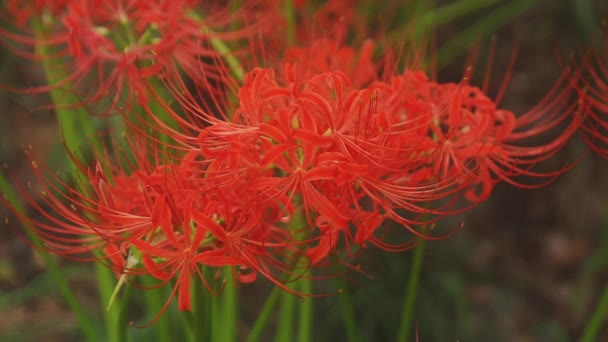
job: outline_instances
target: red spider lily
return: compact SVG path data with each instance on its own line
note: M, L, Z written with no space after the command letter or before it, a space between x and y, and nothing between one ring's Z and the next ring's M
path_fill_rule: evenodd
M608 158L608 47L608 27L605 27L603 34L594 47L587 53L582 56L580 69L579 73L582 73L579 78L575 73L573 79L581 98L584 102L586 106L585 112L586 116L584 122L581 127L583 137L592 150L604 158Z
M467 199L474 202L486 199L495 184L502 181L523 187L532 187L541 186L553 180L570 167L566 167L552 172L539 172L532 169L537 164L551 157L565 145L580 125L580 120L575 116L581 109L579 103L570 102L573 94L568 77L564 74L553 88L537 106L528 112L518 117L512 112L498 107L498 102L490 98L479 88L469 85L466 76L460 84L441 84L425 80L422 74L414 77L407 72L402 76L408 80L400 80L395 93L409 93L432 106L432 118L429 123L427 135L432 136L437 145L433 153L436 158L433 166L436 174L443 178L457 177L463 181L480 185L481 192L477 193L472 189L466 192ZM531 146L524 145L529 138L540 137L548 133L555 134L547 143ZM538 184L525 184L515 179L522 176L541 179Z
M216 294L214 287L204 276L200 266L215 268L229 266L238 274L235 278L241 283L248 283L254 281L259 273L285 290L294 293L296 292L285 286L279 275L294 273L294 267L279 259L285 255L287 249L292 254L297 251L292 246L290 234L284 230L272 225L272 218L257 210L250 204L245 208L229 204L225 201L214 199L214 193L189 197L182 214L174 213L167 205L163 211L165 219L159 224L163 234L140 239L134 238L129 240L130 245L140 252L144 269L148 273L162 281L160 287L172 279L176 279L175 287L165 306L158 315L150 324L154 323L166 308L172 298L177 294L180 310L191 311L190 283L195 278L199 278L210 292ZM183 215L184 222L191 223L177 226L170 221L173 214ZM261 209L267 209L267 206L257 206Z
M172 215L181 214L170 209L168 203L160 203L160 210L161 220L159 224L163 235L151 234L144 239L134 238L129 239L129 243L141 253L143 265L150 274L162 280L167 281L177 276L175 289L172 293L170 299L175 295L176 290L179 294L179 309L189 311L191 307L190 298L190 282L193 274L198 274L207 288L211 288L196 265L197 261L203 260L205 264L215 266L233 265L236 261L232 258L222 256L221 250L216 251L211 249L199 252L200 247L204 247L203 241L207 234L205 228L183 222L191 222L189 215L190 205L185 206L184 219L181 226L183 230L177 230L174 224Z
M17 26L22 27L29 23L34 18L41 18L43 13L47 16L56 17L60 15L71 1L69 0L12 0L10 1L6 1L6 12L16 24Z
M309 42L316 32L335 32L344 27L352 27L357 7L355 0L330 0L320 4L314 1L302 0L290 1L293 8L293 18L286 18L285 11L288 4L282 0L258 0L247 4L243 9L243 14L250 21L260 22L263 45L259 47L272 54L280 52L295 42L287 42L287 20L295 21L296 38L297 42Z
M249 273L239 274L239 278L243 282L253 281L258 273L270 280L286 291L293 292L283 284L284 276L297 274L299 266L294 261L301 253L298 249L307 242L296 241L293 236L298 230L290 231L278 225L279 221L284 222L286 218L273 215L280 211L272 209L272 203L260 202L254 203L247 201L234 206L234 200L228 201L207 201L204 210L192 210L192 222L201 227L205 227L214 241L216 247L223 250L225 254L238 258L241 270Z
M373 81L377 80L379 69L373 59L374 43L370 40L365 41L360 50L356 50L350 46L346 46L338 40L332 39L320 39L312 42L309 47L291 48L285 52L284 61L290 63L297 65L296 70L299 74L289 77L295 77L296 80L304 80L316 74L334 71L342 71L348 75L354 87L364 87L368 85Z
M301 43L308 42L317 37L317 32L341 32L345 33L349 29L359 29L361 25L355 25L359 23L355 20L357 9L357 1L351 0L329 0L317 5L312 1L301 1L296 4L299 8L296 15L297 24L296 27L296 40ZM312 15L301 15L305 13L312 13Z
M76 189L56 176L51 174L40 164L33 162L34 170L41 188L40 192L43 204L39 204L32 195L27 195L28 204L40 214L40 219L22 216L21 217L36 228L36 232L50 252L68 257L78 258L82 253L103 248L108 244L121 245L127 238L145 236L156 229L160 220L158 207L163 199L157 192L156 188L163 186L169 177L164 170L157 170L155 174L148 175L143 172L136 172L127 176L124 172L119 170L111 175L111 182L106 176L99 162L88 174L87 184L81 184ZM25 194L29 193L22 189Z
M181 84L171 84L173 93L183 106L187 119L165 107L188 133L157 127L161 133L170 135L177 143L174 147L185 150L196 148L209 163L204 172L206 182L218 188L243 187L248 193L239 194L250 201L277 202L288 215L298 206L302 206L308 219L310 242L317 242L306 254L316 263L337 248L338 240L360 244L369 241L388 250L402 250L412 247L412 241L391 246L376 233L384 221L396 221L415 236L433 238L413 227L432 222L443 216L466 210L487 198L496 184L503 181L522 187L537 187L553 180L573 164L548 172L536 171L535 165L553 156L568 140L581 123L576 114L581 108L579 103L569 102L574 92L565 73L548 94L535 108L520 116L498 106L510 76L512 63L506 75L504 84L497 99L490 98L484 90L468 84L469 74L459 83L440 83L431 79L423 72L409 67L401 74L378 77L379 69L370 56L374 44L367 41L359 51L328 39L315 41L308 48L294 48L286 52L286 59L294 63L283 63L276 77L274 69L252 69L236 92L239 107L232 113L222 112L219 119L198 103L192 94L181 92ZM525 146L530 138L542 138L552 134L547 143ZM461 208L455 207L457 199L463 196L470 202ZM232 108L220 101L216 101L217 108ZM371 223L363 224L362 217L369 219Z
M259 273L287 291L297 293L283 284L288 278L298 274L297 258L302 254L301 246L311 241L295 241L293 235L298 231L288 231L275 224L284 220L282 209L272 202L253 202L243 187L218 186L204 173L210 164L199 162L200 152L192 151L182 159L180 165L160 165L152 168L140 159L139 163L130 162L130 168L134 170L129 176L121 167L104 165L112 170L111 175L104 172L102 163L97 162L94 168L87 170L81 165L76 165L83 171L88 171L86 179L78 182L79 187L72 187L37 163L31 162L41 187L42 205L24 189L22 189L30 206L40 215L40 219L20 214L21 218L33 226L46 249L52 253L79 260L97 260L106 263L118 277L149 274L161 280L160 287L175 278L176 285L167 303L177 294L180 310L190 310L190 282L198 276L214 294L214 289L201 274L201 266L214 268L232 266L239 275L234 278L242 283L253 282ZM101 257L87 258L80 255L93 251L101 252ZM150 324L154 323L165 310L165 306Z
M572 79L563 76L550 93L532 110L520 116L498 106L501 96L492 100L484 90L470 85L468 73L460 83L439 83L413 67L399 74L380 77L372 56L373 43L367 41L360 51L321 39L306 49L292 50L278 69L254 67L239 87L221 64L216 71L230 96L197 99L171 71L162 70L169 93L175 96L179 109L163 101L161 95L144 84L156 106L141 102L142 117L125 115L132 133L143 142L129 173L118 166L91 169L82 188L71 188L64 182L47 182L46 170L35 169L43 184L48 211L29 197L29 201L45 220L30 219L51 252L72 257L86 251L101 250L117 275L149 274L160 280L160 287L175 279L175 286L166 304L177 295L180 310L191 310L190 283L198 277L212 293L217 290L202 274L201 267L231 267L238 282L251 282L260 274L288 292L285 279L301 276L307 268L322 265L330 255L354 245L374 245L393 252L413 248L419 238L440 239L427 226L442 217L468 209L488 197L496 183L503 181L523 187L541 186L569 167L543 173L532 168L556 153L578 127L577 103L570 103ZM388 233L393 222L404 228L405 242L391 240ZM529 147L526 140L557 131L548 142ZM302 226L286 228L284 224L292 215L304 215ZM159 108L178 125L170 128L154 115ZM519 177L540 178L538 184L525 184ZM126 253L139 261L134 265L125 260ZM457 201L463 197L470 202L459 208ZM227 101L232 95L238 102L232 106Z
M25 45L44 45L55 51L52 58L68 58L70 74L62 81L46 86L27 88L26 92L46 91L61 87L67 83L96 77L98 84L96 93L86 97L90 101L97 101L112 93L127 92L128 97L139 96L141 101L147 101L145 82L152 77L160 75L163 69L177 66L196 82L208 87L220 79L215 67L223 55L212 46L211 39L229 42L247 38L257 29L251 24L241 30L227 31L230 24L238 21L239 13L231 13L225 8L213 7L214 12L203 19L199 18L196 13L198 2L186 0L173 1L163 0L148 1L140 0L115 0L109 1L87 0L68 2L60 16L61 25L49 28L44 37L34 37L4 31L0 32L5 41ZM25 56L35 59L40 57L21 52ZM212 61L208 65L203 60Z
M390 114L377 110L377 99L382 97L373 89L356 90L352 88L346 75L338 72L318 74L305 81L287 80L284 87L275 80L271 70L257 69L249 74L244 86L239 91L240 108L236 111L232 123L214 124L201 131L201 150L207 158L213 159L208 176L225 186L245 185L250 192L258 195L252 200L265 201L277 201L288 210L297 199L306 211L309 224L314 224L321 237L320 245L306 253L316 262L324 258L338 239L339 232L343 232L348 241L352 239L349 229L350 221L363 209L359 203L367 196L392 219L399 217L402 223L414 224L396 214L395 208L406 209L421 213L434 212L416 204L436 200L454 192L450 183L442 184L417 176L428 162L435 145L419 134L420 129L405 122L390 122ZM360 225L369 231L357 234L359 244L363 236L369 237L382 221L385 214L373 214L378 218L377 224ZM404 192L401 199L378 196L378 192L399 186ZM296 75L288 64L286 75ZM400 174L397 178L388 179L393 174Z

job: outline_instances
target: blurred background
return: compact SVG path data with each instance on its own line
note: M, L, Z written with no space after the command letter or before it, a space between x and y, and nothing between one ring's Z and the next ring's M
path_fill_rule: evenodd
M415 312L419 341L568 341L579 339L608 281L608 162L586 151L582 140L574 139L552 163L558 167L580 158L577 166L550 185L539 189L525 190L500 183L489 200L463 215L440 222L449 229L463 223L463 229L449 239L427 243ZM518 113L528 110L543 97L557 79L561 69L557 56L586 50L593 34L598 32L607 5L591 0L486 1L487 5L454 15L437 26L438 79L443 82L460 80L468 51L479 48L482 72L491 36L495 37L494 75L491 89L497 91L515 47L519 51L511 82L502 106ZM0 225L0 341L78 341L82 339L77 324L37 253L16 235L17 226ZM354 272L348 275L347 287L355 302L360 335L364 341L393 340L401 314L412 253L393 254L370 248L361 253L357 262L370 277ZM4 91L0 93L0 164L6 163L23 180L32 179L22 152L24 145L33 145L40 155L49 154L51 164L60 166L65 160L53 111L39 109L49 103L48 96L15 94ZM79 298L92 313L100 317L103 306L98 299L94 271L91 265L60 260ZM315 336L318 341L345 341L341 313L333 297L319 299L315 304ZM39 67L2 50L0 54L0 81L6 84L42 84L44 79ZM243 313L241 335L245 336L270 284L242 286ZM131 328L130 335L145 340L154 336L153 327L145 330ZM145 308L135 306L128 314L135 319L146 315ZM370 5L370 14L381 21L382 5ZM451 5L453 1L436 1L427 13ZM604 324L602 340L608 340L608 324ZM0 216L11 215L2 206ZM178 315L173 306L167 314Z

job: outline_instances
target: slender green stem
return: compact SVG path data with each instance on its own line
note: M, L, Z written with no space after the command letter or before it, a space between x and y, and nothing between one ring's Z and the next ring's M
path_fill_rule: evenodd
M47 81L52 87L50 94L59 123L61 127L65 144L79 160L85 160L81 147L83 139L83 134L89 138L94 150L100 153L101 145L94 137L95 129L85 108L80 105L80 101L71 83L63 81L68 77L62 61L51 57L53 52L49 46L39 43L36 47L36 53L41 56ZM103 308L111 298L116 283L111 272L100 264L96 264L96 270ZM109 338L114 341L123 341L127 336L122 333L123 328L119 327L120 305L114 305L104 312L107 333ZM73 172L74 181L79 184L86 182L86 175L83 175L75 164L71 162L70 166ZM34 20L33 25L37 38L44 40L46 33L44 26L40 21ZM53 86L61 82L65 82L61 88ZM81 189L87 189L84 185Z
M93 135L94 129L90 123L85 125L78 125L79 120L82 121L82 116L88 116L85 110L77 106L79 102L70 85L66 84L63 89L53 88L50 93L58 120L63 130L63 135L66 146L73 150L76 156L81 157L81 151L77 148L80 144L80 137L79 132L83 131L88 134ZM84 311L69 286L67 281L52 256L46 253L40 253L45 261L48 268L70 308L79 321L80 326L88 341L94 341L98 339L92 321ZM36 52L41 58L47 82L51 85L56 84L64 79L66 74L60 61L54 60L50 57L52 53L47 45L40 44L35 47ZM10 187L3 177L0 177L3 191L16 210L23 212L23 208L19 205ZM41 243L33 227L24 220L20 220L35 245L42 247ZM37 38L44 40L46 33L40 20L34 20L32 24ZM80 175L76 167L72 164L72 169L77 182ZM66 109L70 106L74 108Z
M210 342L221 342L222 333L221 330L221 301L219 297L213 296L211 299L211 315L210 317L211 321Z
M340 292L338 296L339 303L342 314L342 317L345 327L347 339L348 342L356 342L360 341L356 326L355 310L352 297L349 291L346 283L343 277L338 277L335 281L338 288Z
M236 57L231 51L230 47L223 41L215 35L210 29L203 25L201 25L201 30L209 35L209 40L212 46L224 59L228 65L234 77L240 80L244 79L244 71L242 65ZM192 18L198 21L202 24L203 23L203 19L200 14L194 11L191 11L187 14Z
M247 339L247 342L255 342L259 341L259 339L279 299L281 294L281 290L279 287L275 287L267 298L261 310Z
M592 342L598 340L598 336L608 317L608 286L606 286L603 292L600 300L590 320L585 328L582 336L580 340L582 342Z
M237 279L234 279L234 270L230 267L226 267L224 270L226 282L225 285L224 290L221 296L222 302L222 322L223 338L219 342L231 342L236 340L237 334L237 327L239 310L238 309L238 296Z
M201 331L197 331L197 325L194 323L198 321L197 316L195 313L186 312L182 312L184 320L183 318L181 321L183 324L185 336L185 340L189 342L194 342L198 341L197 337L200 332ZM197 298L195 295L193 298Z
M421 240L415 248L412 263L409 274L408 285L406 291L399 331L396 342L404 342L410 339L411 326L419 281L423 261L425 240Z
M206 312L205 313L206 298L204 298L204 293L205 289L203 284L200 284L194 281L191 285L192 289L193 309L192 313L189 318L187 326L189 330L187 332L187 340L191 342L195 342L201 340L203 340L203 336L206 332L202 323L207 319L209 319Z
M470 47L471 42L492 34L498 29L512 20L516 16L535 5L538 4L539 0L514 0L504 2L504 4L497 8L487 15L469 25L467 29L452 39L446 44L442 46L438 53L438 59L437 63L439 68L443 67L450 63L455 58Z
M293 341L293 328L295 315L295 311L296 297L291 294L283 291L280 295L281 299L280 306L280 313L279 319L277 325L277 330L275 338L275 342ZM291 288L294 284L293 283L289 285Z
M62 133L66 146L71 149L76 157L82 159L81 145L83 136L90 138L95 137L95 128L86 109L81 106L81 102L72 85L68 82L63 81L67 78L67 73L61 60L52 57L53 52L49 46L42 44L38 44L35 49L36 53L41 57L46 78L49 85L54 86L50 91L50 94L58 121L62 128ZM36 37L42 41L46 38L46 33L42 24L38 21L34 21L33 25ZM99 141L94 140L89 141L97 151L101 150ZM54 87L58 82L63 82L62 88Z
M299 317L298 338L298 342L307 342L311 341L312 324L313 304L313 298L305 297L300 300L299 305ZM310 277L309 278L310 269L304 276L297 281L298 290L302 293L307 294L312 293L312 281Z
M297 338L299 342L304 342L310 340L310 333L312 329L312 317L313 307L312 300L308 299L303 299L299 302L294 295L284 291L281 295L280 313L277 332L275 337L275 341L294 341L294 323L296 315L296 307L297 305L299 317ZM288 284L288 287L305 294L312 292L312 285L310 277L310 270L308 270L298 279ZM288 229L294 231L303 228L307 223L304 212L296 210L291 218ZM294 269L308 267L306 257L300 255Z
M211 317L213 313L212 310L212 300L214 297L211 292L210 293L203 283L200 287L202 291L201 294L203 310L202 319L199 323L202 327L203 334L199 336L199 339L204 340L210 340L212 335L211 334L213 330L212 321ZM212 273L214 270L208 267L203 267L203 275L208 279L212 279L213 275Z
M501 0L461 0L450 2L439 8L432 9L429 2L424 2L423 10L415 20L416 35L420 36L427 31L431 30L434 28L471 14L475 12L491 6L499 2Z
M284 5L284 12L287 25L287 40L288 46L293 46L295 43L295 33L296 21L295 8L293 0L285 0Z
M130 295L132 288L131 286L127 286L123 292L121 303L118 316L116 321L117 323L118 334L122 340L122 341L129 342L130 340L127 334L127 331L129 327L128 315L129 301Z
M230 342L235 341L237 336L238 300L238 289L233 280L232 269L227 266L224 270L225 281L224 288L220 296L213 296L211 299L211 341L216 342Z
M125 341L126 336L124 333L124 328L119 326L119 319L121 315L122 299L116 296L112 305L108 306L113 294L117 281L112 272L101 263L95 263L95 267L97 278L97 282L100 292L101 302L103 309L108 305L107 310L103 310L106 329L107 339L111 341L121 342Z
M152 289L144 291L146 305L148 310L153 313L157 313L161 311L166 302L167 298L166 299L164 288L159 289ZM162 315L153 327L156 331L156 335L158 336L157 341L162 342L168 342L172 341L171 327L169 317L166 315ZM153 287L157 285L158 281L151 276L143 276L141 278L144 286L149 287Z
M98 341L97 333L95 330L93 322L89 314L85 312L68 283L67 279L55 260L50 254L43 251L40 255L44 261L48 271L51 275L55 284L64 298L70 309L78 321L79 326L87 341ZM1 173L0 176L0 188L7 200L17 212L24 213L24 209L22 208L9 184ZM25 220L19 219L20 222L25 229L26 233L34 245L42 249L44 248L33 226ZM6 223L9 223L7 219Z
M212 46L220 53L221 53L233 74L238 80L243 80L245 73L240 63L236 57L231 52L229 46L220 39L212 36L210 39Z

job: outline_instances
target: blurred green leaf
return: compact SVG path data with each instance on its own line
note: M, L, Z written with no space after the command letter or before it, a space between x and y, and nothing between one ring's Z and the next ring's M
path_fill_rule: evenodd
M441 47L438 52L437 59L437 67L440 68L444 67L471 48L471 43L493 35L496 31L527 10L538 4L539 0L512 0L505 3L487 14L482 15L480 19L471 23L466 29Z

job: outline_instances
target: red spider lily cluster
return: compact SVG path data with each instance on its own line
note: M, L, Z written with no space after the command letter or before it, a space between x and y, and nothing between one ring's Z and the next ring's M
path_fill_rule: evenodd
M584 75L579 80L577 84L580 95L588 105L586 107L586 119L581 129L584 138L592 150L604 158L608 158L608 26L605 26L603 34L596 43L596 46L582 56L581 61L582 68Z
M145 96L138 96L139 115L126 115L131 151L115 150L89 168L75 160L85 178L77 187L64 183L37 162L34 169L42 187L42 204L30 195L29 202L41 215L39 219L22 216L33 224L49 251L66 257L83 258L82 253L96 251L118 276L152 275L164 285L174 279L180 310L191 309L190 283L198 277L212 293L217 290L202 274L201 267L230 267L238 282L249 283L262 276L289 292L286 282L314 267L350 260L353 247L374 245L389 251L403 251L415 246L419 239L440 239L430 228L441 217L465 211L488 198L497 183L504 182L523 187L541 186L553 180L570 166L550 171L537 170L536 165L555 155L579 128L581 101L572 100L579 92L566 72L542 101L529 112L518 114L500 107L500 96L492 98L485 89L470 84L470 67L459 83L441 83L431 78L415 63L398 73L389 58L374 61L375 43L368 39L353 47L342 43L340 39L308 39L298 47L286 49L282 59L273 56L267 66L244 60L241 65L253 65L242 80L229 77L228 67L221 64L226 53L215 50L209 38L225 41L242 38L261 27L251 26L227 33L231 23L225 15L202 17L191 14L201 10L197 1L180 1L181 7L170 1L87 1L52 3L34 2L35 6L48 6L63 24L43 41L6 32L4 36L22 43L63 45L59 53L70 55L75 70L67 80L88 76L94 68L103 85L100 90L127 88ZM275 1L257 3L243 11L243 18L278 16ZM172 103L165 102L146 80L158 76L174 98ZM188 91L183 78L194 79L199 91ZM222 91L209 93L208 82L210 76ZM155 118L160 115L171 118L175 126ZM403 232L404 239L395 242L394 230ZM23 17L34 13L17 6ZM168 70L178 64L183 75Z
M145 81L156 78L168 70L176 68L202 87L213 87L221 77L216 70L217 59L225 53L225 46L242 44L253 33L265 35L265 49L280 50L285 46L283 31L275 29L286 25L282 12L283 0L248 1L241 10L233 11L222 1L170 0L147 1L143 0L88 0L80 1L58 0L39 0L33 1L15 0L7 3L6 22L15 24L13 30L0 29L1 43L19 55L35 60L39 57L29 51L31 47L40 46L51 50L55 59L62 62L67 61L66 68L71 71L62 81L49 85L27 88L25 92L46 91L62 87L71 82L84 83L96 82L97 91L87 96L87 102L95 103L114 94L125 92L127 97L133 96L145 102ZM321 29L331 29L338 17L343 25L346 14L352 24L354 9L353 1L333 0L317 9L316 21ZM298 30L298 37L310 36L311 31L302 28ZM300 11L307 5L307 1L299 1L294 4ZM232 50L229 54L236 55L256 48L251 47L240 52ZM33 22L34 28L27 26Z
M71 72L61 82L37 88L28 88L26 92L45 91L62 87L68 83L94 80L98 90L86 97L88 102L96 102L113 94L126 92L128 97L135 95L145 102L144 82L163 73L163 69L177 67L191 79L207 87L220 75L215 74L214 59L222 53L214 42L220 41L224 44L245 39L253 27L256 31L262 27L249 21L247 30L234 29L235 25L243 22L244 12L232 12L219 1L204 2L188 0L119 0L103 1L99 0L63 1L9 1L8 13L17 18L16 25L17 32L5 30L0 32L5 44L19 54L36 60L37 55L31 55L28 48L32 46L42 46L52 51L55 59L62 62L67 59L66 68ZM35 29L22 26L33 21ZM204 18L198 13L212 13Z

